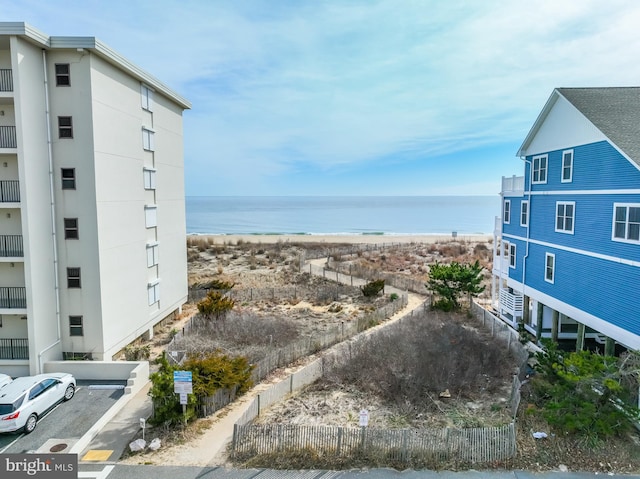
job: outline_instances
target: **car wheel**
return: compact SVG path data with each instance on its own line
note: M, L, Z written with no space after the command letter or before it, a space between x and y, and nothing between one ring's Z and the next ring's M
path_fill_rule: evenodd
M24 427L24 432L27 434L31 433L36 428L37 422L37 415L33 412L28 418Z
M72 385L70 385L66 388L64 396L64 401L67 401L74 397L75 391L75 387Z

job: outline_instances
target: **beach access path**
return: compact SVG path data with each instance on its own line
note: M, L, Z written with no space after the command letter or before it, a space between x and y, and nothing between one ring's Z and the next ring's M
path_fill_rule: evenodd
M188 443L161 449L143 456L139 455L132 456L121 463L128 464L138 464L142 461L147 461L158 464L177 466L181 465L200 466L230 466L227 460L227 448L233 437L234 425L246 411L255 397L277 383L287 380L291 374L301 369L318 358L320 355L313 355L294 367L282 370L254 387L244 395L238 398L234 402L210 416L211 425L199 436ZM386 321L375 328L385 327L415 310L423 307L426 297L417 294L405 292L392 287L386 286L385 293L408 294L408 301L407 306L397 312ZM331 272L330 279L335 279L341 283L357 286L366 284L365 280L338 273ZM312 274L322 276L326 258L305 261L305 267L311 270ZM364 332L369 334L374 328Z

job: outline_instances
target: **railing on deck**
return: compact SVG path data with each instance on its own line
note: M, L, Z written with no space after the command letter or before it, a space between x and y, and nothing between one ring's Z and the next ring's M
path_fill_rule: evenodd
M24 253L23 246L23 239L22 235L0 235L0 257L23 257Z
M0 287L0 308L7 309L22 309L26 308L26 287Z
M17 148L16 126L0 126L0 148Z
M502 177L502 190L501 190L503 194L520 194L520 195L524 193L524 176L515 176L510 177Z
M0 69L0 92L13 92L13 86L12 69Z
M28 339L18 338L0 338L0 360L4 360L8 359L10 360L29 359Z
M9 202L20 202L20 195L19 180L5 180L0 182L0 202L6 203Z

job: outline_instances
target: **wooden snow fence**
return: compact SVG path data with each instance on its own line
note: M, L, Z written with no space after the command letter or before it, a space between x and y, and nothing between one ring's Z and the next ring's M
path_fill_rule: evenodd
M295 452L312 449L316 454L345 458L354 457L369 457L384 458L389 461L411 462L412 461L472 463L476 464L506 461L513 457L516 451L515 426L513 422L502 426L458 429L449 428L437 429L383 429L363 427L353 428L334 426L311 426L275 424L271 425L235 424L232 448L234 456L250 456L280 452Z

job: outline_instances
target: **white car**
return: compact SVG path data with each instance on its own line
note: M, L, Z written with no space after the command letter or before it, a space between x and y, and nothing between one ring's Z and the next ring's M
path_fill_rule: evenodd
M0 389L0 432L14 432L22 429L26 433L30 433L36 428L37 422L41 417L62 401L70 400L75 394L76 383L75 379L71 374L63 373L52 373L26 377L19 377Z
M11 376L10 376L0 373L0 388L1 388L8 384L12 382L12 380Z

